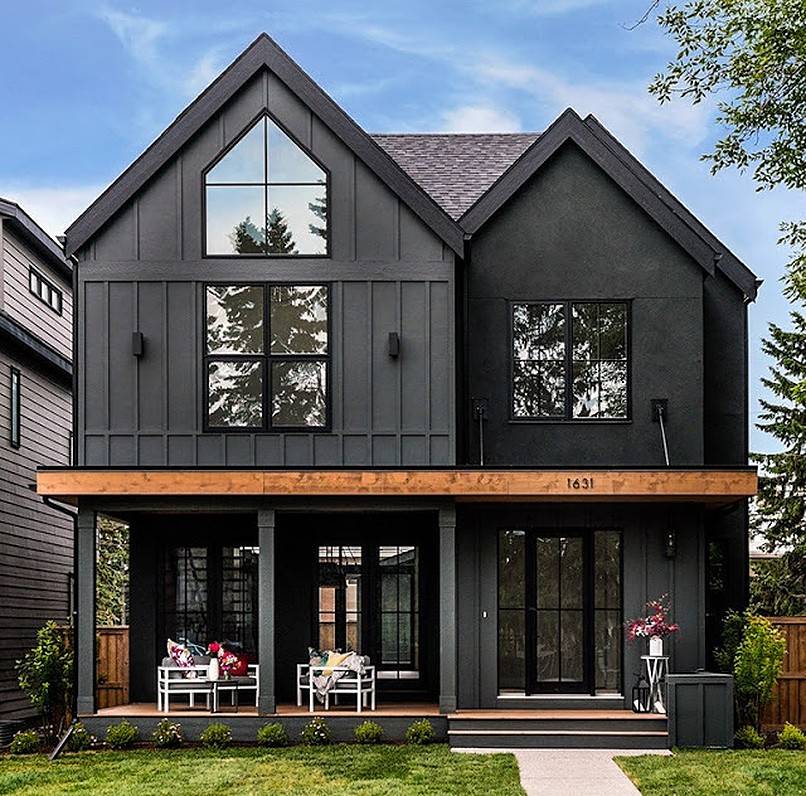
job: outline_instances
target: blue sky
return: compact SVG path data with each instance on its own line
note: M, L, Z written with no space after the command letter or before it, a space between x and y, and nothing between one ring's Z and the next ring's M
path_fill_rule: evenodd
M344 2L208 2L124 2L89 0L32 0L3 4L5 81L0 82L0 194L22 203L53 235L61 232L261 30L268 32L368 131L487 131L542 130L568 105L583 115L593 113L766 283L751 310L751 389L755 416L760 377L767 370L758 346L770 320L785 323L787 308L778 283L788 253L775 245L779 220L806 216L804 196L782 191L759 194L748 177L729 172L713 178L699 158L719 135L713 106L677 103L661 108L645 89L651 78L675 52L652 20L632 31L625 29L646 10L646 0L504 0ZM755 449L772 449L774 443L754 431Z

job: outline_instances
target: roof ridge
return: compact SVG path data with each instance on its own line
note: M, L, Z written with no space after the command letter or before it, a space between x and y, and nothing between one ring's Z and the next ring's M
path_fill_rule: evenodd
M379 136L396 137L425 136L454 136L458 137L463 136L539 136L543 133L540 131L523 131L515 132L511 131L499 132L447 132L434 131L430 132L373 132L367 133L373 137Z

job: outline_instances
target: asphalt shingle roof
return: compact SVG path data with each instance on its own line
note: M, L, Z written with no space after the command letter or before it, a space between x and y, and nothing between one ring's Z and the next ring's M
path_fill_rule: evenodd
M454 219L460 218L490 187L539 137L539 133L494 133L474 134L419 133L415 134L373 134L372 137L418 185L422 188Z

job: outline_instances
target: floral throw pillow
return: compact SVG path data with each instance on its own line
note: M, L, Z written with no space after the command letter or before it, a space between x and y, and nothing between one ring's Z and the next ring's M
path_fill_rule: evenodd
M167 651L169 656L178 668L188 668L194 666L194 661L192 653L184 646L168 638L167 645ZM196 671L189 671L184 673L184 677L196 677Z

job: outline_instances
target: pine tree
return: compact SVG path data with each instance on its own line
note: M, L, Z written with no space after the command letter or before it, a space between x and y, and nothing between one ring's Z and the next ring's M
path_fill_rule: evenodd
M244 220L237 224L233 231L229 236L234 252L242 254L257 254L264 252L264 246L263 242L264 238L263 232L252 222L251 217L247 216Z
M273 208L268 216L267 235L267 252L271 254L292 254L295 250L295 245L292 232L288 229L288 224L282 212L278 208Z
M776 438L782 446L781 452L753 456L762 469L753 522L753 533L762 538L765 551L781 553L781 558L762 569L752 583L752 599L755 609L767 613L806 613L806 314L806 264L803 257L795 257L785 278L785 294L793 306L789 313L791 329L786 330L775 324L769 325L769 336L762 344L762 351L774 361L769 376L761 380L774 397L768 400L762 398L759 428Z
M312 202L308 203L308 207L311 213L322 222L321 226L316 224L309 223L308 227L311 234L326 240L327 236L327 213L326 196L323 195L318 197Z

